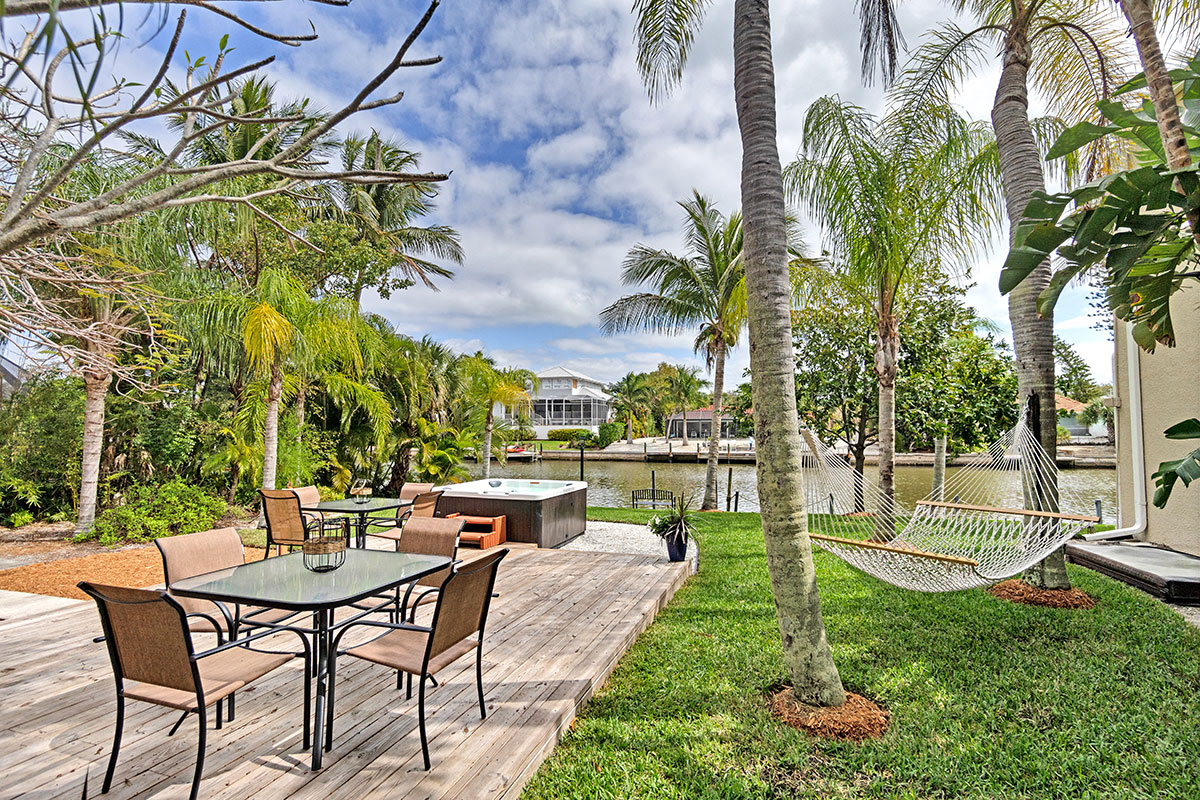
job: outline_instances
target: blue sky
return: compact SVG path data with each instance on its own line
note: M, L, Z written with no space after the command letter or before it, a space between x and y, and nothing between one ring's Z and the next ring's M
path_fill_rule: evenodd
M365 296L364 307L387 316L404 334L433 336L463 351L486 350L503 363L539 369L561 364L609 381L664 361L703 365L690 351L691 336L599 336L597 313L623 293L619 279L622 257L635 242L680 249L678 201L699 188L727 211L737 208L740 153L733 102L731 56L732 0L714 1L683 82L669 100L652 108L634 70L630 0L517 0L500 4L445 4L412 52L414 56L442 55L443 64L400 73L382 91L407 93L399 105L357 116L342 132L378 129L423 153L423 168L453 173L441 193L435 220L459 229L468 258L455 279L436 292L418 286L383 299ZM187 45L192 56L214 51L221 34L231 33L234 65L274 52L279 58L267 71L283 97L305 96L330 109L387 62L425 7L423 3L356 0L346 9L288 0L247 9L274 30L305 31L310 19L321 38L299 48L274 47L197 8L190 11ZM882 89L860 84L857 23L852 2L790 0L773 7L781 156L786 161L796 152L804 110L820 95L837 93L873 111L881 108ZM1110 380L1112 348L1105 335L1091 330L1083 290L1073 290L1061 301L1056 316L1060 335L1077 345L1100 381ZM995 286L1004 251L993 243L962 269L975 309L1007 330L1007 309ZM165 34L147 40L154 24L130 33L114 63L117 74L150 73ZM967 82L958 100L967 114L987 118L998 73L988 70ZM948 12L943 2L916 0L903 5L903 24L910 43ZM748 362L744 345L731 357L732 383ZM819 233L810 227L805 236L811 250L820 245Z

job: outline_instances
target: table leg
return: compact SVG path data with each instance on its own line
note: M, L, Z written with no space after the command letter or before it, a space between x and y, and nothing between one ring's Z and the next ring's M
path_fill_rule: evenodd
M317 681L312 748L312 771L320 770L322 766L324 735L325 710L328 687L327 654L330 647L329 610L319 610L316 614L317 623L314 638L314 649L317 666Z
M365 548L366 544L367 516L368 515L364 512L358 514L357 538L356 545L359 548Z

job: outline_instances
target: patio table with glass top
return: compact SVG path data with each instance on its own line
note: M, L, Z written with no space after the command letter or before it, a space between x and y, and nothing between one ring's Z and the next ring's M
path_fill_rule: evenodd
M370 497L365 499L350 498L326 501L302 506L302 511L332 513L357 515L355 547L364 548L366 544L367 521L371 513L378 511L399 509L412 505L412 499Z
M171 583L170 590L180 596L248 606L257 606L312 613L312 627L304 627L291 623L255 622L257 627L296 631L311 638L316 667L317 686L312 747L312 769L321 769L322 743L328 692L327 681L335 655L330 646L332 632L368 614L387 609L395 602L390 598L368 607L340 620L334 620L334 610L381 594L451 566L450 558L383 551L349 549L342 567L328 572L313 572L305 567L302 552L284 555L195 576ZM326 735L323 750L332 749L332 735Z

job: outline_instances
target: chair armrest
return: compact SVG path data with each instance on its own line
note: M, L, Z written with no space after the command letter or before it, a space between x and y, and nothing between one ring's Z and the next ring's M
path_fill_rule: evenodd
M218 645L224 644L224 638L221 627L216 618L207 613L201 612L192 612L185 615L186 618L201 618L206 620L212 625L217 636ZM232 626L228 629L232 630Z

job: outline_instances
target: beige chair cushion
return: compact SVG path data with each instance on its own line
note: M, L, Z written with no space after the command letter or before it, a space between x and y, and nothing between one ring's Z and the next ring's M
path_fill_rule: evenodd
M420 676L428 638L428 633L420 631L402 630L393 630L384 636L360 646L346 650L348 654L394 669L415 674ZM478 646L477 640L472 638L460 641L432 659L428 667L428 674L434 674Z
M206 705L211 705L291 660L293 655L264 653L239 648L234 648L200 659L198 665ZM133 681L125 682L125 697L181 710L195 710L197 705L195 694L184 690Z

